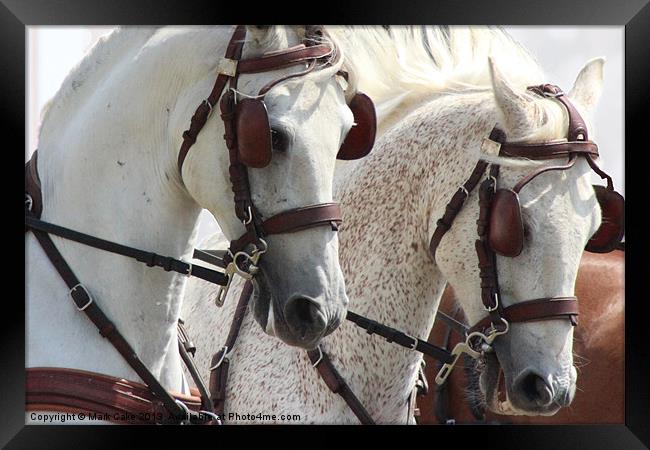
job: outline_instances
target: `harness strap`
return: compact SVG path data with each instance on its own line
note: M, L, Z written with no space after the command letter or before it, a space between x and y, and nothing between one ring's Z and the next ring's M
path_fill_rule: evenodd
M346 319L354 323L358 326L366 330L370 334L377 334L383 337L389 342L393 342L403 347L418 351L444 363L449 363L453 361L451 353L445 349L433 345L425 341L402 332L398 330L382 324L348 310Z
M375 423L371 416L347 384L344 379L336 369L332 363L327 353L322 351L320 347L307 352L308 357L329 389L334 393L340 395L348 406L363 425L374 425Z
M96 418L118 423L141 424L158 424L166 412L159 397L152 394L149 386L120 378L76 369L47 367L26 368L26 411L84 412L90 416L94 414ZM198 413L201 408L201 402L196 389L190 388L191 394L170 393L172 398L185 404L189 410Z
M226 84L231 77L235 76L235 72L230 71L228 67L218 67L219 73L212 90L207 99L199 105L191 119L190 128L183 133L183 142L179 151L178 162L178 168L182 179L182 169L183 163L190 149L195 142L199 133L204 126L213 108L221 96ZM246 32L246 28L242 25L238 25L235 29L227 47L224 61L238 61L241 57Z
M70 294L78 310L83 311L99 331L100 335L108 340L160 401L176 421L182 421L188 418L184 408L178 405L176 401L158 381L142 362L131 346L94 301L87 290L80 282L50 238L45 232L33 228L34 234L44 251L59 274L70 289Z
M159 255L155 253L145 251L88 235L80 232L43 221L29 215L26 215L25 219L27 227L31 229L35 232L39 231L44 233L51 234L89 246L109 252L136 259L150 267L156 266L162 268L166 271L173 271L184 275L197 277L214 284L223 285L227 284L227 278L223 273L201 266L188 263L171 257Z
M579 313L578 300L576 297L553 297L536 299L514 304L507 307L502 307L500 311L500 316L511 323L558 319L569 319L575 327L577 324L577 317ZM471 332L481 330L486 328L490 325L491 319L489 316L476 323L469 331Z
M443 237L451 227L455 218L460 211L470 193L475 189L488 166L487 161L479 160L468 179L458 190L447 205L443 217L438 220L436 228L431 238L429 247L431 256L435 259L435 254L438 246ZM505 142L505 133L496 127L494 127L489 136L489 140L500 143Z
M190 338L184 326L184 322L179 318L177 327L179 348L179 352L199 392L201 400L201 406L202 410L210 411L214 411L214 407L207 388L197 369L194 359L196 348Z
M214 354L211 362L209 383L211 396L215 412L221 419L223 424L225 418L223 416L225 405L227 383L230 360L229 355L233 348L237 340L248 306L253 290L253 284L248 280L244 285L237 305L235 311L234 316L226 342L223 348Z

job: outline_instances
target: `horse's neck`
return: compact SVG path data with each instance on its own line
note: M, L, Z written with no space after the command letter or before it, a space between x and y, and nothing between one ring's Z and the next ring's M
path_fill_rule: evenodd
M384 137L391 147L379 147L365 164L360 164L341 189L344 211L355 211L347 217L341 233L341 259L349 295L351 310L424 339L429 335L446 282L429 255L429 238L433 232L432 221L441 216L451 195L471 172L471 158L466 150L449 144L453 136L462 136L464 126L452 134L429 131L438 142L431 143L418 127L417 123L433 123L429 107L417 120L395 128ZM347 325L333 335L325 348L333 353L346 374L380 420L394 420L401 417L406 407L406 400L412 389L421 355L389 343ZM440 110L459 99L440 99ZM458 154L450 153L456 147Z
M176 86L178 80L162 76L154 58L146 58L139 64L117 64L115 72L98 83L91 97L67 100L78 104L67 105L68 124L50 132L40 143L38 168L43 188L43 219L92 235L167 256L188 258L192 249L193 235L200 210L174 178L177 142L171 142L167 128L169 111L182 86ZM146 266L133 260L54 237L55 243L77 276L93 295L97 303L131 344L147 366L169 389L182 389L182 377L177 348L175 327L179 314L184 277ZM67 289L31 238L29 253L35 263L29 265L28 314L34 313L28 320L28 366L49 365L93 370L132 379L137 377L107 342L102 340L88 319L76 311L67 296ZM151 92L164 92L165 96L152 96Z

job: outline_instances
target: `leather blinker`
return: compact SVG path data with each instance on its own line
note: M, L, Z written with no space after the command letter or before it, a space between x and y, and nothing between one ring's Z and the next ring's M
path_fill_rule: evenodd
M604 186L593 185L601 210L601 214L602 218L600 227L587 243L586 250L595 253L606 253L615 249L618 243L620 243L624 234L624 198L617 192Z
M373 102L368 96L362 93L357 93L348 106L351 110L354 116L354 124L345 138L341 146L337 155L337 159L344 160L353 160L361 158L369 154L374 144L376 133L376 114Z
M506 189L498 189L495 194L492 201L491 211L489 223L489 246L498 254L509 257L516 257L523 251L523 224L518 194L512 190Z
M239 101L236 105L236 129L239 161L247 167L256 168L261 168L265 167L270 163L272 154L271 153L272 146L271 133L266 106L262 100L247 98Z

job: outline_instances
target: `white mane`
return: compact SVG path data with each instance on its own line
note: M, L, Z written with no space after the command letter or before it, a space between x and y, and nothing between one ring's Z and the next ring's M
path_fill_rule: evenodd
M381 134L417 107L432 100L432 96L468 94L492 95L492 85L488 57L506 75L510 84L517 88L549 113L527 139L544 141L562 133L562 127L566 127L564 116L548 110L548 102L525 92L527 86L549 82L533 55L505 31L498 27L476 26L391 26L387 28L380 26L349 27L328 27L328 32L342 48L345 60L344 64L350 73L356 88L370 96L375 104ZM496 164L521 167L536 166L541 162L486 155L480 157Z
M328 27L328 32L343 48L345 63L353 73L364 72L364 78L357 80L359 89L367 94L381 107L392 106L408 97L414 98L435 93L453 93L492 89L488 65L488 56L492 58L513 84L524 86L544 82L543 72L533 56L509 35L499 28L485 27L451 27L391 26L388 30L380 26L355 27Z

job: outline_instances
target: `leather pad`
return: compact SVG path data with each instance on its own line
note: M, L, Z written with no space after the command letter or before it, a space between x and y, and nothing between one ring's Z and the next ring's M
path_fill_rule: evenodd
M489 243L494 252L503 256L511 257L515 257L519 255L523 248L523 224L518 196L514 191L507 189L498 189L493 197L489 223Z
M376 115L374 105L371 99L366 95L362 93L357 93L349 104L349 106L354 116L355 125L351 128L344 140L337 155L337 159L346 160L353 160L361 158L369 154L374 144L376 133Z
M271 162L272 150L271 131L266 106L262 100L246 98L239 101L236 106L236 130L239 159L245 166L255 168L262 168L267 166Z
M587 251L595 253L606 253L614 250L621 241L624 235L624 199L619 193L604 186L593 185L601 209L602 219L600 227L588 242L586 248Z

